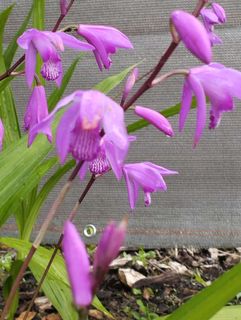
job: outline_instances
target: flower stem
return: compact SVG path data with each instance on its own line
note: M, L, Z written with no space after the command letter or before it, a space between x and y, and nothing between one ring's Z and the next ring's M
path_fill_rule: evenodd
M22 55L16 63L7 70L1 75L0 76L0 81L1 81L10 76L13 71L20 65L25 61L25 55L26 54ZM75 0L71 0L68 7L67 8L66 14L64 15L61 14L58 19L52 30L52 32L56 32L63 19L64 19L67 14L72 6Z
M31 309L43 283L45 279L53 261L58 251L61 247L64 236L62 232L56 245L54 250L42 276L36 289L32 298L29 306L24 316L23 320L27 320L28 315ZM92 175L92 176L89 181L85 188L80 197L73 208L69 216L68 215L68 220L73 221L81 204L88 192L92 186L96 179L96 175Z
M186 69L178 69L174 70L170 72L164 74L159 77L154 79L152 82L152 86L154 86L162 82L170 77L174 76L175 75L183 75L185 76L189 74L189 71Z
M141 96L149 89L152 87L152 83L155 78L161 70L173 53L177 47L179 43L172 41L169 46L160 59L158 63L154 69L153 70L149 77L142 85L132 97L124 104L123 109L126 110ZM199 0L192 14L197 17L198 16L199 16L201 10L204 6L206 4L207 0Z
M14 298L17 289L30 262L34 254L41 242L44 237L49 225L57 212L58 209L62 203L71 186L81 167L84 161L80 161L76 166L72 172L68 180L60 192L49 211L47 216L44 221L41 227L35 240L32 245L30 250L21 267L17 277L14 282L7 299L3 310L1 316L1 320L5 320L9 309Z

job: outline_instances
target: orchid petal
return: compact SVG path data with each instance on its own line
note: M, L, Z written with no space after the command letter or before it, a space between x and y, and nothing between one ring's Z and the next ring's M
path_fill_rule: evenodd
M2 151L3 146L4 132L5 132L2 120L0 118L0 151Z
M59 156L61 164L65 162L67 155L69 151L69 146L71 137L71 133L75 126L77 120L79 116L79 104L75 103L66 111L62 117L57 129L56 136L56 144L57 152Z
M205 129L206 119L206 99L204 91L202 86L200 82L197 77L196 77L191 74L189 74L188 79L188 81L197 99L197 117L195 134L194 141L194 147L196 147L196 146L200 140L204 127Z
M192 92L189 84L187 80L185 80L183 88L182 98L181 103L181 107L179 115L179 131L181 132L183 129L185 125L186 120L191 107L192 99Z
M93 298L92 293L92 281L90 271L90 265L88 256L87 251L85 245L81 239L74 225L69 221L65 222L64 231L63 247L64 257L69 278L72 290L75 305L79 307L85 307L89 306Z
M28 49L26 50L25 57L25 66L26 80L29 87L31 87L34 78L36 65L36 60L37 52L35 48L32 43L30 43Z
M59 31L59 32L55 33L60 36L65 46L66 46L73 49L80 51L92 51L95 49L92 45L85 42L79 40L73 36L67 34Z

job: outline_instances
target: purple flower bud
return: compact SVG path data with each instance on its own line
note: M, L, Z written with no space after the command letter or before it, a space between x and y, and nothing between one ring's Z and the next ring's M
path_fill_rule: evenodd
M205 27L210 39L211 45L221 44L222 40L214 33L214 26L220 24L225 23L226 21L226 15L224 10L219 4L215 3L213 3L211 9L207 8L202 9L200 13L201 16Z
M128 77L124 88L122 97L121 101L121 105L123 105L127 97L131 91L138 77L139 72L138 68L134 68L131 73Z
M65 16L67 12L67 9L68 5L67 0L60 0L60 7L61 15L64 15Z
M139 106L136 106L135 109L135 114L136 114L152 124L154 126L168 136L174 136L174 133L171 125L167 119L162 115L156 111L151 109Z
M90 271L90 266L89 259L85 245L81 239L74 225L70 221L66 221L64 228L64 232L63 247L64 257L69 278L72 290L74 302L77 307L84 307L89 306L91 302L93 297L92 292L92 279Z
M45 89L42 85L38 85L36 86L35 86L29 99L28 103L24 117L24 128L26 131L30 129L36 124L37 124L43 120L44 118L48 116L48 108L46 96Z
M97 249L94 258L93 272L94 280L94 286L95 290L100 285L103 280L105 274L108 270L110 263L116 258L123 243L125 238L127 225L127 221L124 219L118 226L113 222L107 225L99 241Z
M86 25L80 24L77 31L79 35L85 38L89 43L95 47L94 54L98 65L101 72L104 66L105 70L110 68L112 62L110 58L110 54L114 54L118 48L130 49L134 48L128 37L117 29L112 27L99 25Z
M184 11L178 10L171 13L171 20L180 38L188 50L204 63L210 63L212 59L212 52L209 37L203 25L197 18L190 14Z
M4 128L1 118L0 121L0 151L2 151L3 144L4 132Z
M223 7L217 3L212 3L212 5L211 5L214 12L218 18L220 23L225 23L227 21L226 14L226 13Z

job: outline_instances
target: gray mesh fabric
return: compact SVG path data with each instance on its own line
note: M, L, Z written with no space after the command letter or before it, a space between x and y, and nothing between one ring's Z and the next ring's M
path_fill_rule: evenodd
M172 139L167 139L151 126L137 133L138 141L133 144L130 151L128 161L132 162L143 161L150 161L180 172L179 176L175 176L167 178L168 192L153 194L151 207L145 209L141 193L136 211L129 215L129 230L127 244L133 246L159 247L176 245L215 246L236 246L240 244L241 236L241 193L240 189L241 171L241 110L241 104L236 102L236 112L225 114L219 128L211 132L206 129L201 141L196 150L191 150L196 118L194 111L190 114L184 134L178 134L177 117L170 119L177 135ZM168 22L170 11L179 8L191 11L197 1L178 0L174 1L164 0L130 0L117 1L111 0L85 1L77 1L63 25L75 22L111 25L118 28L129 36L136 49L132 51L119 51L113 58L113 65L110 71L99 72L93 57L90 53L81 62L68 89L68 93L78 88L90 88L98 81L138 61L146 59L140 66L140 74L145 73L156 63L170 41ZM116 182L112 172L98 180L86 198L75 221L81 230L88 223L95 224L99 233L109 219L119 220L123 213L129 212L125 184ZM241 2L237 0L219 2L226 8L229 22L223 27L218 28L217 33L222 37L224 45L214 48L215 60L240 70L241 66L240 45L241 41L240 22ZM155 88L139 99L138 104L160 110L179 102L182 84L181 77L170 79L161 86ZM86 184L76 181L73 190L68 196L58 215L51 225L46 241L56 241L65 219ZM166 65L165 70L194 66L200 63L193 57L181 45ZM8 27L5 40L6 45L32 2L20 0L16 5ZM17 79L13 84L17 99L18 112L22 116L29 94L27 88L23 89L23 80ZM46 1L47 11L46 22L49 29L54 23L59 11L59 1ZM37 230L61 186L60 184L49 197L36 226ZM67 67L76 54L68 49L64 55L64 66ZM11 220L3 229L5 234L15 234L17 229ZM137 119L131 112L127 113L127 122L129 123ZM14 1L3 0L0 4L0 10ZM95 237L90 241L96 241Z

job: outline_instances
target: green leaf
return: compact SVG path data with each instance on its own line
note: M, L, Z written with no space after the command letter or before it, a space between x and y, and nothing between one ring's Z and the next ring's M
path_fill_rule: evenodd
M45 0L34 0L33 3L33 27L40 30L44 30L45 24Z
M92 304L96 309L100 311L104 314L109 318L115 319L114 318L110 312L105 308L97 296L95 296L92 302Z
M45 26L45 0L34 0L33 3L33 15L32 13L33 21L33 28L35 28L39 30L44 30ZM35 69L38 76L42 84L44 84L44 80L42 76L41 75L41 71L40 73L42 62L40 57L39 54L37 56L36 69Z
M73 307L71 290L69 284L64 261L61 255L56 255L46 278L44 282L42 287L45 294L50 300L54 306L58 311L63 319L65 320L74 319L72 320L78 319L78 315ZM39 281L49 261L53 251L53 249L50 250L40 246L37 250L32 259L30 263L30 268L37 281ZM31 243L22 240L11 238L0 238L0 243L4 243L4 244L21 252L26 255L31 247ZM106 310L97 297L93 300L93 306L97 309L103 312L105 315L113 318L111 314Z
M30 194L38 185L42 179L50 169L52 169L58 162L58 161L57 157L53 157L47 160L46 160L35 169L22 186L18 189L16 193L12 195L11 201L14 205L13 204L12 212L14 212L21 238L26 239L25 236L26 224L29 218L30 213L27 208L24 207L22 211L19 210L19 205L22 205L21 200L26 199ZM6 212L10 212L11 214L11 210L6 210ZM31 233L31 230L28 231ZM5 211L4 207L3 210ZM26 207L26 202L25 205ZM6 221L6 216L5 219Z
M10 87L6 87L3 91L0 92L0 118L2 119L5 130L4 141L4 148L10 144L15 141L20 137L20 133L17 116L13 98L13 95ZM0 74L6 71L5 63L3 55L3 40L6 23L11 12L14 6L12 5L0 13L0 19L1 23L0 26Z
M167 318L169 320L208 320L213 316L234 297L241 291L241 264L237 264L239 265L234 266L231 270L227 271L210 285L210 286L204 289L180 307Z
M73 160L68 162L62 167L58 168L56 172L52 175L44 185L36 198L34 203L30 211L31 212L28 212L26 217L24 221L24 227L22 237L22 239L27 240L29 240L33 227L38 216L40 210L42 206L52 189L53 189L63 176L64 174L74 167L75 163L75 161Z
M20 27L15 34L4 53L4 58L6 69L7 69L10 67L16 52L18 48L17 41L18 37L24 32L27 26L32 15L33 7L34 6L32 6L29 11L23 22Z
M115 75L109 77L105 79L96 85L94 87L95 90L98 90L106 94L107 94L116 87L125 79L129 72L133 70L136 66L140 64L141 62L138 63L133 65L125 69L121 72Z
M10 292L12 285L17 276L22 264L22 261L17 260L12 263L10 271L10 274L4 282L3 287L3 296L5 300L8 296ZM13 320L14 318L15 313L18 307L19 301L19 291L18 289L13 300L10 307L8 314L7 320Z
M48 142L45 136L38 136L33 144L30 148L27 148L27 136L25 135L15 144L10 146L5 150L1 153L0 160L0 227L5 220L6 212L6 208L10 207L12 197L17 193L19 188L26 184L34 173L34 172L39 165L53 148L53 145ZM63 110L61 110L56 117L52 126L54 135L60 117L63 113ZM36 180L40 181L39 180L39 176L36 176Z
M84 55L85 54L80 54L79 57L74 60L70 66L67 71L64 75L60 88L55 88L52 92L48 99L49 112L50 110L51 112L62 96L66 89L69 83L76 68L76 67L80 60Z
M142 119L143 120L139 120L127 126L128 133L131 133L141 129L151 124L147 121ZM167 118L179 114L181 105L179 102L178 104L158 112ZM191 107L192 109L196 108L196 101L197 100L193 99Z
M15 5L11 5L1 12L0 13L0 22L1 20L0 27L0 55L4 54L3 53L3 48L4 34L5 26L9 17L10 13L11 13L14 6Z

